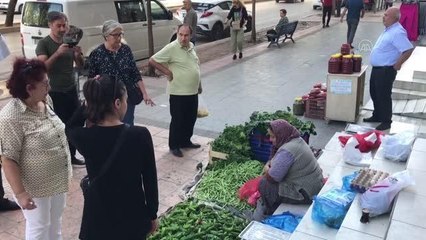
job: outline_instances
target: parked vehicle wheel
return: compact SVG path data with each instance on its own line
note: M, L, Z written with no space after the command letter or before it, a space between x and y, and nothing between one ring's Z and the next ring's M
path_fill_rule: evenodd
M313 10L316 10L318 8L315 6L313 6Z
M279 4L279 0L275 0L277 4L278 2Z
M219 23L216 23L213 27L211 31L211 39L214 40L218 40L222 38L223 38L224 34L223 26Z

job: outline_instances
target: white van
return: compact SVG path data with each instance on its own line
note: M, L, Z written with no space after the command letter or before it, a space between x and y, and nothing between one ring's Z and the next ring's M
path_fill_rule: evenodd
M25 3L22 15L21 25L20 29L21 33L22 50L25 57L30 58L36 57L35 50L38 41L48 35L50 32L47 21L47 13L51 11L57 11L65 13L68 16L69 24L74 25L82 29L84 34L79 44L82 48L84 56L88 57L91 51L105 41L102 35L102 25L104 21L112 19L122 23L124 33L123 42L129 45L136 60L148 58L149 56L147 27L146 0L122 0L118 1L108 0L33 0ZM154 51L157 52L170 42L176 39L177 26L182 22L173 17L172 12L165 7L157 0L151 0L153 27Z

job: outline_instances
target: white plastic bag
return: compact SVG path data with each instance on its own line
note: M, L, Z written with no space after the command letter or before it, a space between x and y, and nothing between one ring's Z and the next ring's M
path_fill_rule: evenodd
M404 133L400 133L393 135L388 135L384 137L383 137L382 141L383 153L385 158L390 160L397 161L406 162L411 152L412 145L415 139L415 134L410 132L402 132Z
M372 157L371 152L363 153L361 153L359 149L355 148L359 144L356 138L352 137L351 136L347 142L343 150L343 160L347 163L352 165L364 167L368 167L370 166L372 161Z
M198 95L198 104L197 117L200 118L206 117L210 114L209 113L207 106L205 102L201 96L202 95Z
M366 192L361 195L360 199L360 203L363 210L366 209L372 217L386 213L390 211L394 197L404 188L410 185L414 185L415 183L413 178L409 174L407 170L395 173L372 186Z

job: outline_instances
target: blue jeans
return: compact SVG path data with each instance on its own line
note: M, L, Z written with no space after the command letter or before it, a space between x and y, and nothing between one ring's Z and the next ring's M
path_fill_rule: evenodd
M125 115L123 119L123 122L130 125L131 126L135 125L134 124L134 119L135 105L132 104L128 102L127 104L128 104L127 110Z
M351 44L352 45L356 30L357 30L358 22L359 24L359 19L347 19L348 30L347 31L347 43Z

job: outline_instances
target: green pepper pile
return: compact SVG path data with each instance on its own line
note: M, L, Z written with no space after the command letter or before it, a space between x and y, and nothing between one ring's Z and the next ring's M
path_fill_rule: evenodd
M213 240L237 239L240 232L245 228L248 223L246 220L234 217L231 213L225 210L211 207L193 200L187 200L187 201L177 204L171 212L161 219L160 227L157 233L148 238L150 240L173 240L177 239L182 240L200 240L204 239Z
M215 161L214 164L209 167L195 191L194 197L201 200L214 202L224 207L230 207L240 211L252 209L247 203L239 200L237 192L240 187L247 181L260 175L264 164L258 161L251 160L241 156L230 154L226 160Z

